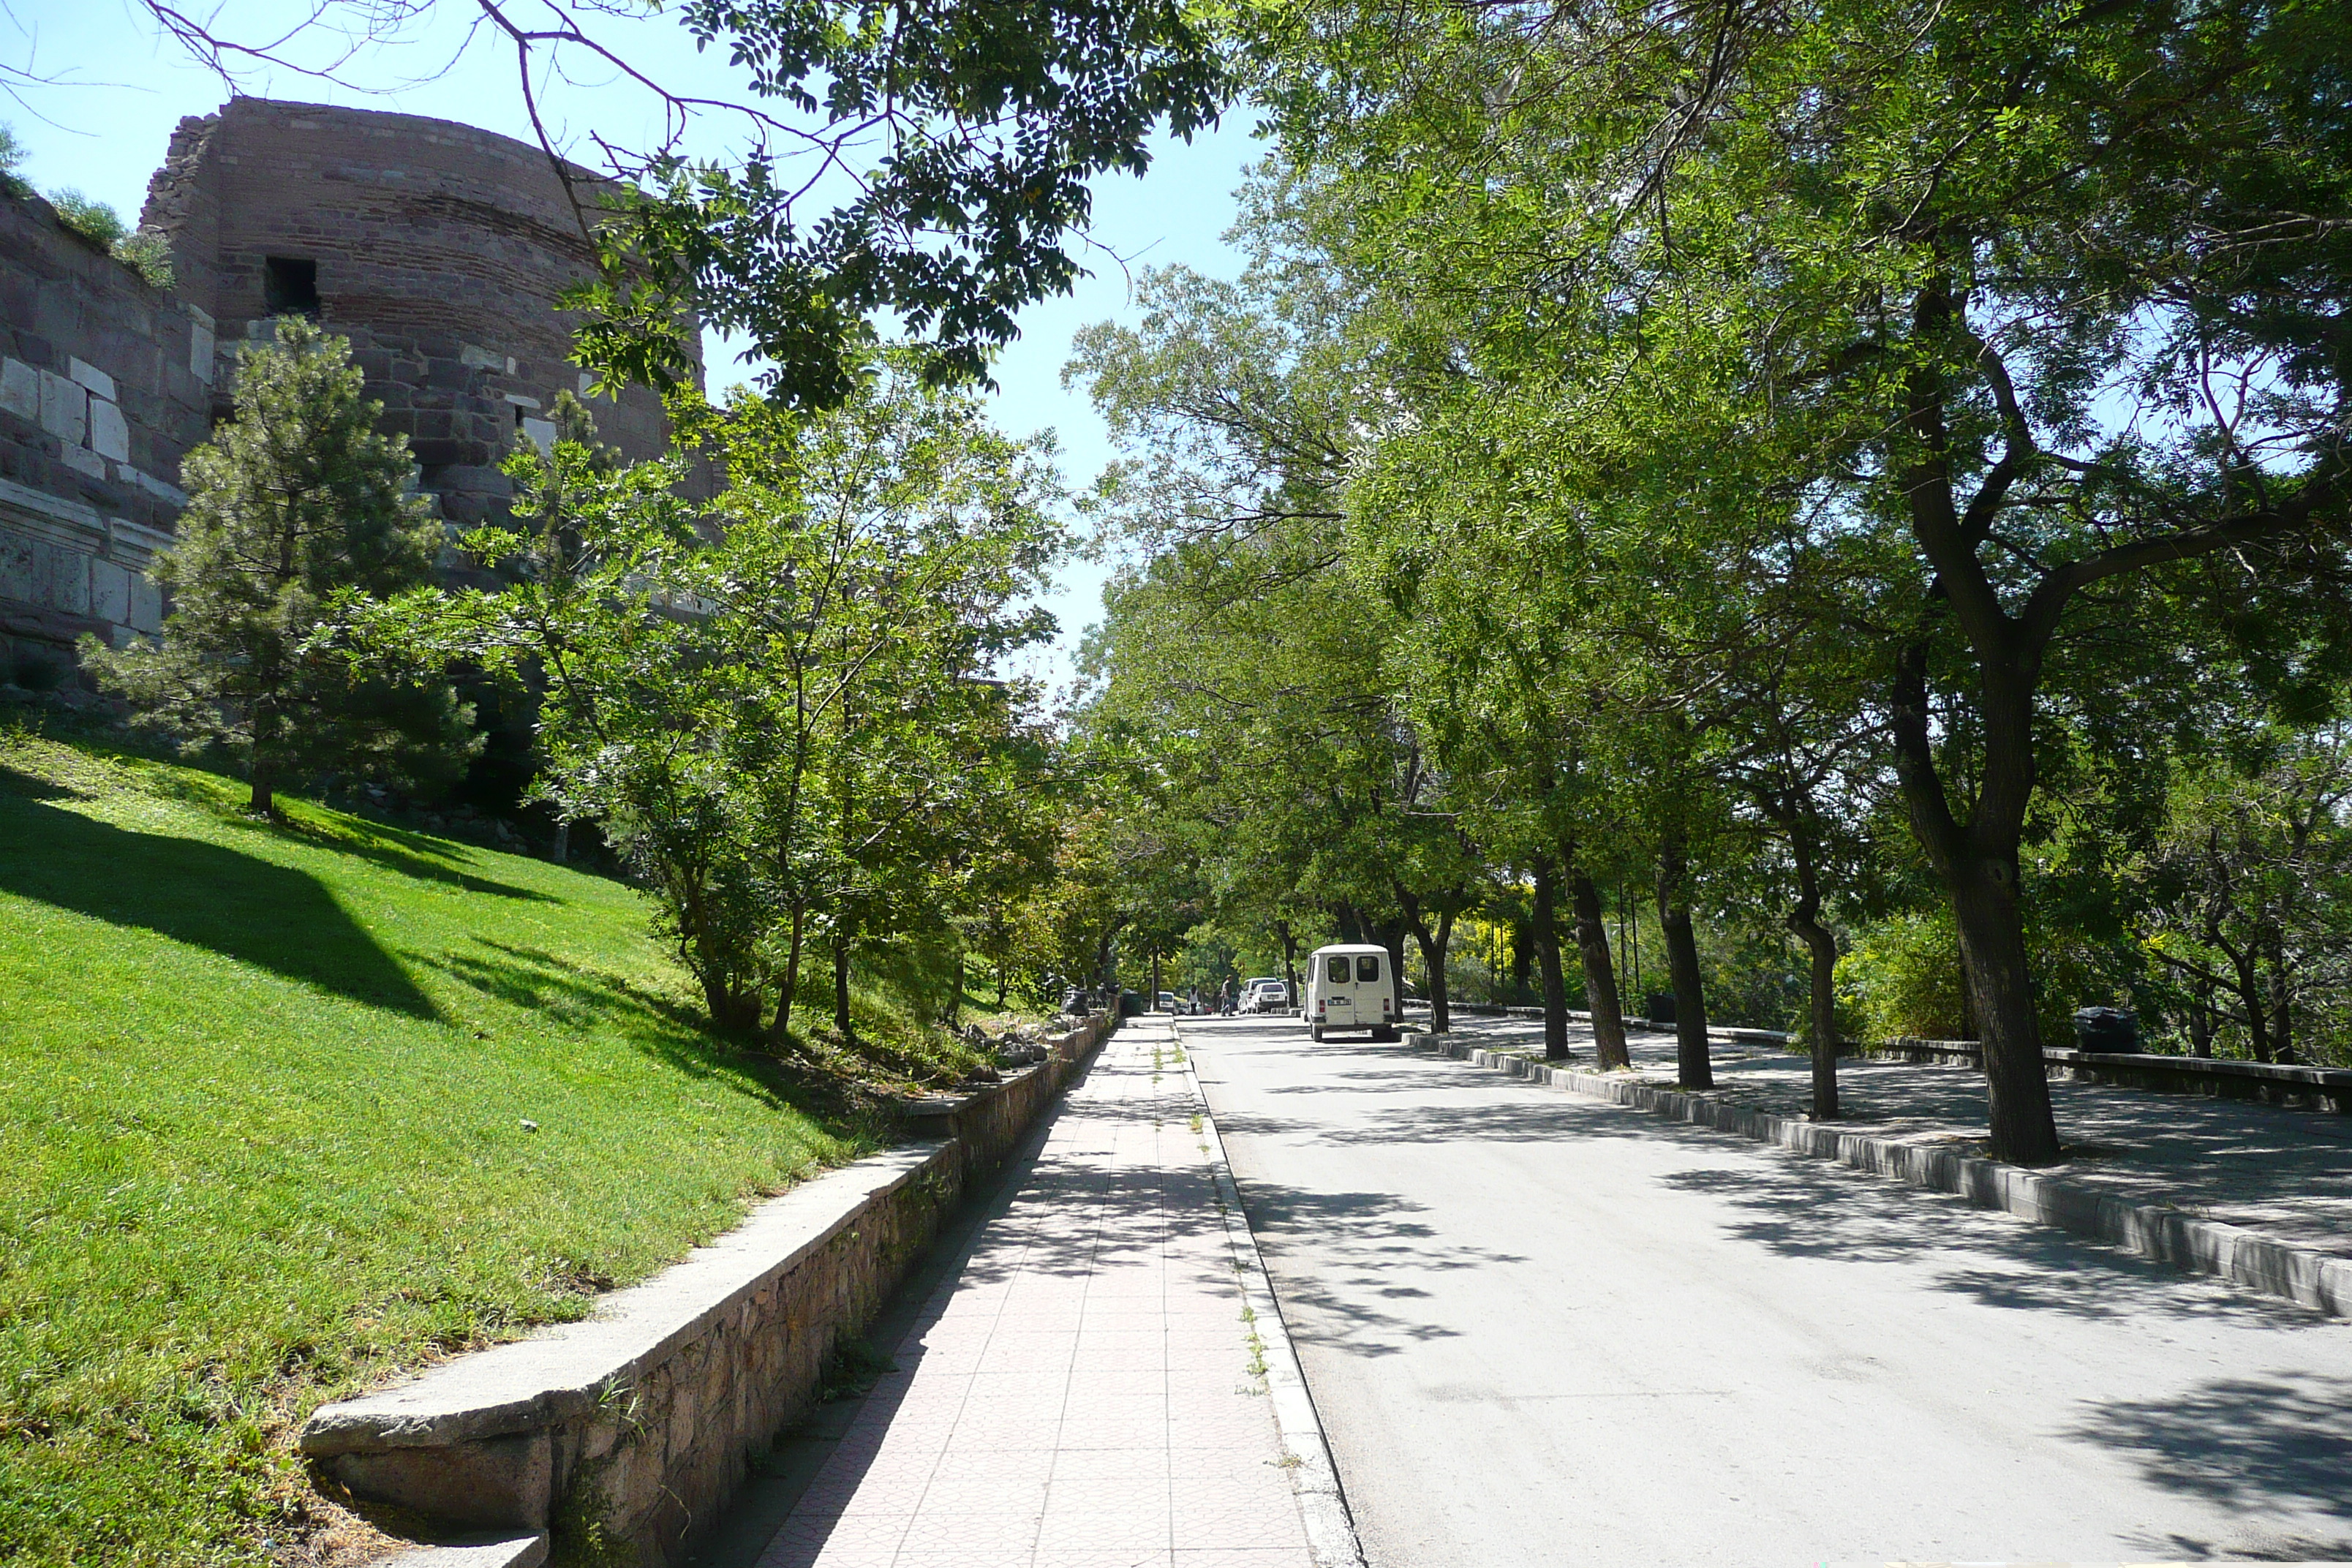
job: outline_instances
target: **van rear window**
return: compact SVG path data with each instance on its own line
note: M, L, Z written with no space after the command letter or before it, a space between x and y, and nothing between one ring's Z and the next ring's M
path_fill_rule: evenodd
M1336 984L1346 984L1349 979L1349 961L1345 955L1334 955L1328 960L1327 970L1329 982Z
M1379 957L1375 955L1360 955L1356 960L1356 977L1359 982L1377 982L1381 977L1381 965Z

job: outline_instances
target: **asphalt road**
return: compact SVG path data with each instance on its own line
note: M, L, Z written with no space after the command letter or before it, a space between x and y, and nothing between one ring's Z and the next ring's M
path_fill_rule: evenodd
M1182 1024L1321 1415L1372 1568L1507 1568L1507 1564L1885 1562L1906 1560L2352 1560L2352 1326L1941 1196L1412 1050L1349 1038L1312 1045L1296 1018Z

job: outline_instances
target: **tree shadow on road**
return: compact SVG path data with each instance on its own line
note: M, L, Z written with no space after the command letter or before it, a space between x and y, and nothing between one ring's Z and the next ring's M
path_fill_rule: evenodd
M1366 1059L1340 1069L1375 1080L1391 1070L1423 1094L1435 1086L1449 1091L1441 1103L1376 1107L1347 1122L1236 1112L1219 1118L1228 1134L1339 1146L1570 1142L1617 1138L1684 1150L1705 1157L1706 1166L1660 1175L1662 1186L1715 1196L1727 1205L1726 1235L1783 1257L1938 1266L1938 1288L2006 1310L2059 1312L2093 1321L2134 1318L2224 1320L2290 1330L2341 1328L2319 1314L2005 1214L1975 1208L1958 1198L1636 1110L1547 1089L1491 1070L1465 1067L1433 1078L1429 1058L1416 1051L1400 1061L1398 1047L1363 1047L1347 1053Z
M1426 1206L1391 1193L1320 1191L1253 1180L1237 1183L1249 1222L1276 1279L1286 1321L1300 1342L1375 1359L1398 1354L1415 1343L1459 1336L1460 1328L1412 1317L1408 1303L1432 1294L1412 1281L1418 1276L1513 1265L1528 1261L1523 1255L1444 1241L1434 1226L1419 1217ZM1320 1261L1315 1270L1282 1270L1277 1267L1289 1246L1311 1244Z
M1738 1163L1669 1173L1659 1179L1669 1189L1718 1196L1736 1213L1725 1225L1727 1235L1785 1257L1871 1263L1942 1262L1937 1287L2002 1310L2062 1312L2092 1321L2152 1317L2340 1331L2331 1319L2282 1300L2273 1300L2012 1215L1973 1207L1959 1198L1753 1144Z
M2276 1561L2336 1561L2352 1558L2352 1530L2322 1541L2282 1532L2263 1522L2292 1513L2352 1521L2352 1380L2301 1372L2276 1372L2265 1376L2217 1379L2157 1400L2104 1402L2089 1405L2066 1436L2130 1457L2148 1485L2245 1515L2252 1521L2244 1531L2212 1540L2168 1533L2134 1543L2154 1555L2193 1560L2221 1556Z

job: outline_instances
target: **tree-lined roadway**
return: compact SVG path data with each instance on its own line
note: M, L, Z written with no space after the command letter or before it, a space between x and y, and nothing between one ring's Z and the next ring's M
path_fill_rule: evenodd
M1298 1019L1244 1019L1183 1026L1374 1568L1496 1568L1507 1564L2017 1559L2352 1559L2352 1327L1933 1194L1523 1082L1400 1046L1308 1039Z

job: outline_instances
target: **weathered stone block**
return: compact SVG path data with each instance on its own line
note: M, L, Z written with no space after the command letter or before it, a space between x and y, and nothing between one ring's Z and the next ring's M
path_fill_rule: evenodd
M100 619L118 624L128 624L131 612L131 580L133 574L128 568L101 559L93 559L90 563L90 613Z
M124 620L134 631L149 636L159 635L163 617L162 590L152 580L141 574L132 573L129 586L129 608Z
M100 398L111 403L117 399L115 381L111 375L77 356L68 356L68 376Z
M39 372L39 421L44 430L60 439L70 449L86 444L89 395L88 390L71 379L45 369Z
M30 591L22 596L36 605L74 616L89 615L89 554L65 546L36 542L31 543Z
M93 397L89 404L89 447L101 457L126 463L130 460L130 433L128 424L118 404Z
M13 357L0 363L0 409L31 423L38 423L40 419L40 373L31 365Z

